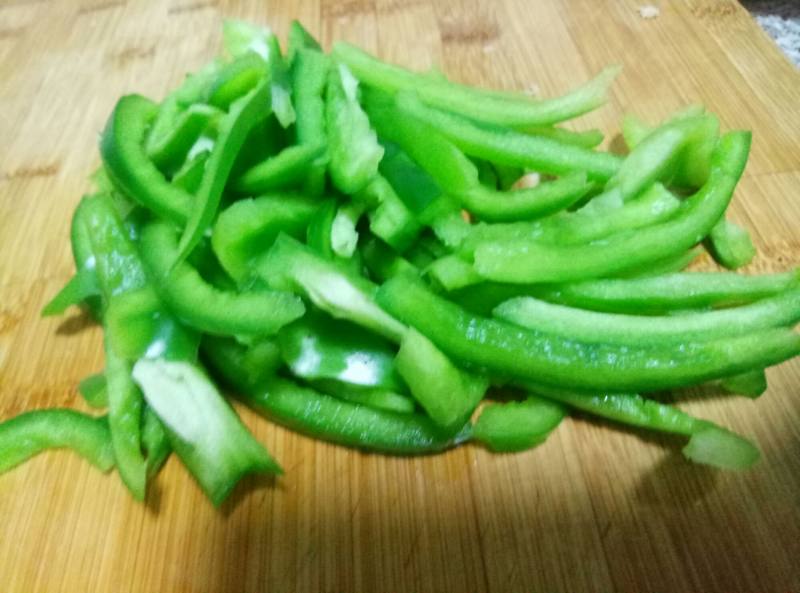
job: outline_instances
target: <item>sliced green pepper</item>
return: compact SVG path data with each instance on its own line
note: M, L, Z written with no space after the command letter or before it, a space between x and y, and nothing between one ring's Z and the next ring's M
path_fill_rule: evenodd
M798 285L798 273L794 271L780 274L750 276L731 273L711 273L697 272L668 274L663 276L626 279L605 279L546 286L533 287L528 293L539 298L572 306L592 310L636 314L656 314L668 311L721 307L751 303L767 297L773 296ZM526 292L522 287L514 297Z
M533 136L499 127L478 124L457 115L425 106L413 96L404 94L397 97L398 107L406 113L426 123L455 144L466 154L493 162L520 167L542 173L559 175L577 170L586 172L590 179L604 181L613 176L620 167L622 159L610 153L597 152L549 138Z
M214 505L218 506L228 495L242 476L253 472L278 474L283 472L266 450L248 431L229 404L225 401L211 382L197 367L187 363L142 359L133 368L133 378L141 388L148 402L168 429L172 446Z
M172 449L169 441L169 437L165 427L152 408L146 406L144 412L142 424L142 447L146 455L146 474L148 479L153 478L160 470L173 450Z
M320 52L323 50L319 43L310 32L307 31L299 21L293 20L290 25L288 36L287 59L293 66L297 55L302 49Z
M190 151L202 133L215 123L222 115L221 111L211 106L202 104L196 104L189 107L179 116L172 129L156 140L147 142L147 155L164 174L172 174L180 169Z
M106 171L119 190L159 216L178 224L185 224L192 211L193 197L188 192L170 184L147 155L144 145L147 130L158 110L153 102L139 95L126 95L119 100L107 123L100 140L100 151Z
M413 90L428 104L462 114L474 119L504 125L525 127L546 125L571 119L598 107L604 103L607 89L619 71L618 67L608 68L587 84L562 97L541 101L525 98L516 93L500 93L457 84L442 79L414 73L398 66L388 64L370 56L356 47L343 42L334 44L333 54L336 59L346 64L363 83L386 91Z
M313 49L300 49L295 53L292 65L292 88L297 114L295 133L297 144L301 146L327 146L328 142L325 117L325 104L323 98L331 62L327 55ZM328 162L328 151L316 157L314 164L310 167L304 189L312 196L320 196L325 188L325 175Z
M269 380L283 364L280 348L274 340L268 339L259 340L250 345L244 345L231 338L218 337L205 335L201 343L201 348L205 359L210 363L212 368L233 387L238 390L248 393L264 387Z
M216 335L234 335L263 336L273 334L284 325L303 315L304 307L299 299L288 293L266 290L238 293L220 290L204 281L195 268L184 261L173 268L177 248L177 238L174 231L166 224L155 222L142 229L141 250L143 259L159 296L167 307L188 326Z
M775 364L796 355L800 350L800 337L787 329L771 329L752 333L746 336L703 342L685 342L644 348L601 344L588 344L514 326L505 322L476 316L430 292L416 279L399 275L385 283L376 294L377 302L398 319L416 328L456 361L478 368L484 368L497 375L583 389L601 389L651 391L693 384Z
M756 462L760 456L758 449L744 438L707 421L697 419L671 406L643 398L635 394L613 394L587 395L549 387L538 386L530 386L531 390L583 411L619 422L659 431L678 434L690 437L689 443L683 448L683 454L693 461L725 469L739 470L748 468Z
M372 277L378 281L382 282L400 273L406 273L419 274L419 269L402 257L398 255L387 245L375 237L371 237L359 248L361 252L364 262Z
M285 235L279 235L273 246L257 266L257 271L268 284L276 289L295 291L309 299L313 304L334 317L349 320L399 343L404 331L404 326L377 306L373 300L377 287L366 279L349 273L333 262L327 261L316 254L307 247Z
M470 430L468 425L454 436L444 432L428 418L419 414L399 413L381 410L341 400L281 379L274 379L266 389L252 394L244 394L243 398L246 404L279 423L317 438L349 446L379 451L391 454L421 454L448 449L470 438Z
M70 448L86 459L103 472L108 472L115 464L115 458L106 417L92 417L69 409L49 409L26 412L0 423L0 473L4 473L43 451L53 448Z
M283 360L295 376L308 380L326 379L363 386L378 387L393 391L404 391L404 385L394 366L395 350L389 342L349 322L332 319L323 315L309 312L302 318L282 329L277 338Z
M191 213L182 234L178 248L175 263L182 262L199 242L216 215L222 194L237 156L250 131L260 119L266 116L266 105L269 95L268 83L264 81L232 105L229 112L220 122L219 136L209 156L196 197L196 204Z
M322 144L304 144L285 148L278 154L252 167L243 173L234 184L234 188L237 192L245 194L255 194L299 185L307 176L309 170L326 151L326 146Z
M712 228L709 237L712 253L717 261L728 269L737 269L750 263L757 253L749 234L745 229L723 218Z
M564 408L557 403L530 394L525 400L491 404L483 408L473 428L473 435L476 441L481 442L494 452L516 452L532 448L544 442L549 435L560 423L566 414Z
M308 381L311 387L320 392L353 403L391 412L404 413L411 413L415 411L416 407L415 401L409 396L379 387L365 387L333 380L320 380Z
M333 184L341 191L348 194L356 193L368 184L378 171L378 165L384 152L371 125L357 98L357 83L345 66L340 64L337 68L331 68L328 77L325 110L330 156L329 171Z
M78 385L78 391L90 407L99 409L108 407L108 398L106 378L104 373L97 373L84 378Z
M297 238L302 237L318 205L317 201L299 194L289 193L267 194L254 199L239 200L221 212L214 226L211 241L214 252L225 271L235 280L240 283L247 279L254 260L271 246L279 232L284 232Z
M529 297L516 298L499 305L493 312L494 316L524 327L581 341L613 343L644 346L668 341L681 342L696 340L707 340L740 335L772 327L791 326L800 321L800 289L796 288L779 295L745 306L714 311L660 317L596 312L549 303Z
M429 339L410 327L404 335L394 362L398 372L407 383L412 394L429 416L440 426L446 429L458 429L463 426L482 398L488 386L488 381L476 375L469 374L456 367Z
M609 275L628 268L649 263L686 250L702 240L725 211L746 162L750 141L750 134L745 132L732 132L723 137L715 154L711 173L706 184L682 205L681 210L673 219L650 228L648 233L631 233L619 235L597 244L570 246L551 246L529 241L492 242L480 245L475 251L475 265L477 272L489 279L521 283L536 282L560 282Z
M109 416L108 420L115 457L120 476L130 492L136 500L143 501L145 496L146 482L146 463L141 450L142 413L144 400L139 390L131 378L131 365L123 359L115 352L109 335L106 339L105 356L106 364L105 373L107 385Z

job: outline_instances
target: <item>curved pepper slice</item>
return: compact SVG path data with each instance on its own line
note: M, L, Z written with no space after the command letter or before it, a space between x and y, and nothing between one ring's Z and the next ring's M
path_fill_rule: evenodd
M139 95L126 95L119 100L107 123L100 140L100 152L107 172L116 186L125 194L156 214L179 225L185 224L193 208L192 204L194 199L191 194L170 184L147 155L144 145L148 127L155 116L158 109L153 102Z
M428 418L419 414L390 412L344 401L295 384L288 381L275 378L265 389L255 393L243 395L243 401L258 412L288 427L321 439L349 446L395 454L421 454L443 450L457 445L469 439L471 428L467 425L455 435L443 431Z
M376 301L398 319L416 328L453 359L474 368L484 368L498 376L591 390L651 391L693 384L779 363L800 353L800 337L787 329L773 329L755 332L745 336L705 342L690 341L647 348L585 343L518 327L506 322L476 316L432 293L417 280L402 275L390 280L378 290Z
M594 151L546 137L532 136L504 128L479 124L460 116L423 105L414 95L402 94L396 99L399 109L427 124L454 143L461 150L468 155L493 162L516 166L542 173L559 175L577 170L586 172L590 179L604 181L612 177L620 167L623 159L615 154Z
M597 244L569 246L552 246L530 241L491 242L479 246L475 251L475 265L477 272L488 279L520 283L545 282L561 282L608 275L639 265L647 265L652 262L685 251L703 239L723 214L731 198L736 185L744 169L750 144L750 134L746 132L732 132L723 137L715 154L707 183L681 206L681 211L673 219L650 228L647 233L629 233L617 235Z
M504 302L493 311L494 316L521 326L582 341L600 343L615 343L641 346L662 342L678 342L694 340L708 340L739 335L772 327L790 326L800 321L800 289L796 288L782 294L745 306L714 311L672 316L650 316L617 314L596 312L549 303L529 297L521 297Z
M604 279L554 285L531 287L528 294L551 301L591 310L636 314L654 314L672 310L729 306L751 303L767 297L773 296L798 285L800 281L797 271L768 275L744 275L733 273L707 273L701 272L677 273L654 277L626 279Z
M725 469L740 470L748 468L758 461L760 454L758 448L745 438L707 421L695 418L672 406L643 398L637 394L622 394L604 393L595 395L572 392L562 389L532 385L528 385L531 391L588 413L622 423L658 431L688 436L690 440L682 451L687 458L693 461Z
M233 184L233 188L238 192L245 194L254 194L299 185L309 174L309 169L313 167L316 161L325 154L326 148L325 144L304 144L284 148L280 153L265 160L255 165L243 173Z
M244 143L250 130L268 113L267 106L269 95L268 81L262 81L259 85L232 105L229 112L220 122L218 137L206 163L203 177L197 192L195 205L181 237L176 256L176 263L183 261L200 240L216 215L222 194L240 149Z
M300 194L287 193L265 195L252 199L239 200L221 212L214 226L211 241L214 252L225 270L237 283L246 280L254 260L268 250L281 231L297 238L302 237L318 206L318 201Z
M141 242L142 256L157 292L164 303L176 316L189 326L211 334L224 335L262 336L274 334L281 327L303 315L304 307L300 299L288 293L268 290L238 293L223 291L208 284L190 264L183 262L173 267L177 250L177 239L174 231L167 224L155 222L142 229Z
M462 114L474 119L504 125L524 127L546 125L571 119L598 107L604 103L607 89L619 71L619 67L610 67L600 73L594 80L564 96L538 102L518 93L505 93L480 89L412 72L403 68L380 61L354 46L340 41L334 45L333 54L336 59L348 65L355 75L366 84L390 92L401 90L414 90L428 104Z
M327 379L361 386L378 387L394 391L403 391L405 387L394 366L395 350L389 342L349 322L332 319L320 314L309 313L302 318L285 327L279 332L277 340L284 361L294 375L307 380Z
M325 117L325 105L323 97L331 62L327 55L314 49L300 48L294 55L291 71L293 96L297 117L295 125L295 133L297 144L301 146L327 146L328 142ZM329 158L327 150L315 159L313 165L309 168L304 190L312 196L320 196L325 188L326 169ZM292 49L290 40L290 54Z
M107 472L116 464L109 428L105 417L92 417L69 409L49 409L27 412L0 423L0 474L7 471L45 450L53 448L70 448L79 454L102 471Z

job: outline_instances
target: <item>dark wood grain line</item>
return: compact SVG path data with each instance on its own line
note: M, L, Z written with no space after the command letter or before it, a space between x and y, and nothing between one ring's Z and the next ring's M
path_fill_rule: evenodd
M188 13L203 10L209 8L217 8L217 3L213 1L203 1L182 5L172 6L168 8L167 13L171 15Z
M76 13L78 16L82 16L125 6L126 2L123 0L113 0L99 4L80 7Z

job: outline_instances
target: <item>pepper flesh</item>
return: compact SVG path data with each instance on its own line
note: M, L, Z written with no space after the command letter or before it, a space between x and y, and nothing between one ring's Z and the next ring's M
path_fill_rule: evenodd
M534 282L560 282L609 275L637 265L642 265L687 250L704 238L725 210L745 165L750 142L750 134L745 132L732 132L723 137L713 160L711 173L705 186L683 204L679 213L673 219L650 228L646 234L625 233L614 236L601 243L575 246L550 246L529 241L492 242L478 246L475 251L475 265L477 272L488 279L521 283Z
M693 384L775 364L800 353L800 337L787 329L772 329L752 333L746 336L706 342L684 342L648 348L584 343L513 326L505 322L476 316L432 293L412 277L398 276L385 283L376 294L377 302L399 320L413 326L456 361L474 368L485 369L496 375L585 389L651 391Z

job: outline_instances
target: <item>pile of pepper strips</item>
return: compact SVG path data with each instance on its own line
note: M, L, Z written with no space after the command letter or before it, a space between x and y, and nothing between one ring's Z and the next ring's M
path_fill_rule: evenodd
M252 437L210 377L216 378L251 407L282 424L321 439L394 454L428 453L473 439L496 451L518 451L541 443L571 408L626 424L687 436L685 455L696 462L737 469L753 464L759 452L747 439L641 394L711 382L730 392L756 398L766 389L765 368L800 353L800 338L790 329L800 315L800 286L795 272L765 276L680 272L705 246L724 267L739 268L755 255L748 234L724 216L747 159L751 135L740 131L720 134L717 117L692 106L654 128L630 117L622 123L628 156L595 150L604 137L598 131L574 132L554 125L599 107L616 70L609 69L581 88L559 98L543 100L458 85L436 72L414 73L378 60L343 42L327 55L299 23L293 22L285 55L271 31L231 20L223 25L225 55L189 77L159 104L137 94L120 98L100 139L102 166L93 178L97 190L80 201L70 231L77 274L43 311L54 315L75 304L87 307L105 329L106 369L80 383L80 391L91 406L108 410L100 417L62 409L29 412L0 424L0 472L49 447L71 447L104 471L115 466L128 489L138 499L173 450L215 505L221 502L244 473L282 471L263 446Z

